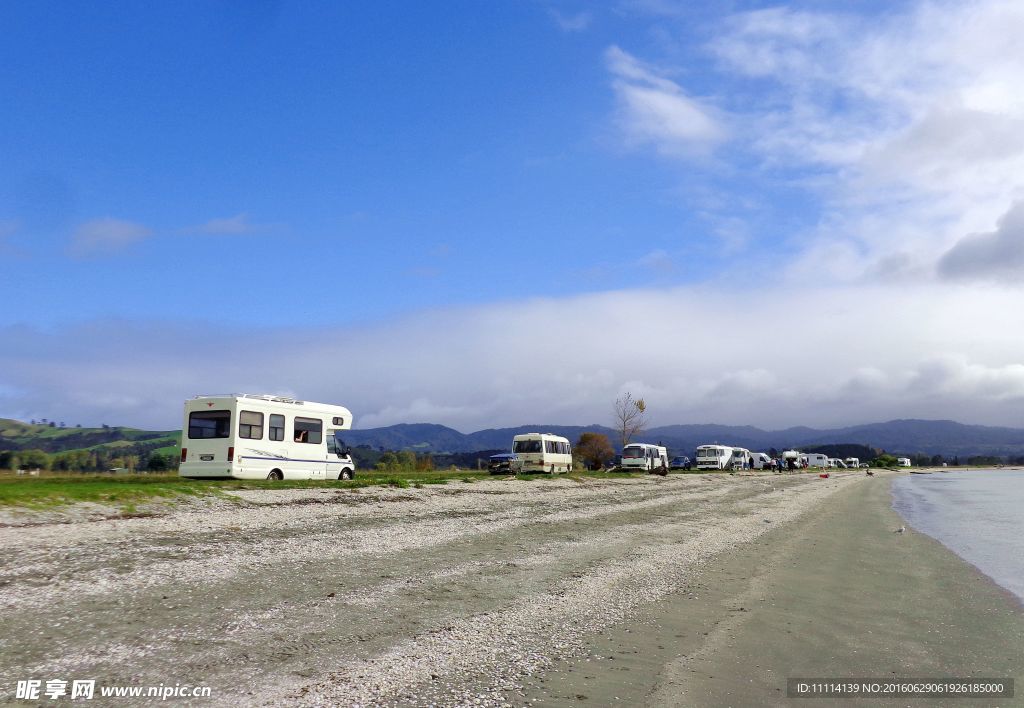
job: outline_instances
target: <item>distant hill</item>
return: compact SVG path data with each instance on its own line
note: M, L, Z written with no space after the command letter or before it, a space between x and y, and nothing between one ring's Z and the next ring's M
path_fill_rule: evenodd
M892 453L915 455L971 456L986 455L1005 457L1024 456L1024 429L963 424L946 420L901 420L832 429L798 427L769 431L754 427L711 424L671 425L651 428L642 435L640 441L665 443L673 454L692 455L697 445L712 443L730 444L760 451L844 445L862 445ZM600 425L576 426L537 424L482 430L466 434L442 425L422 423L397 425L346 432L345 439L349 445L393 450L406 449L422 453L455 454L510 449L513 436L526 432L549 432L561 435L575 442L584 431L603 433L615 442L615 433L610 427ZM151 451L174 454L174 446L180 442L180 431L148 431L126 427L64 428L0 419L0 451L38 449L51 453L80 449L132 450L134 454Z
M40 450L51 453L83 449L115 449L122 453L128 448L135 454L176 446L180 440L181 431L149 431L125 427L73 428L28 423L0 418L0 450Z
M858 444L894 453L940 455L950 457L979 455L1024 456L1024 429L971 425L945 420L895 420L886 422L832 429L816 429L802 426L769 432L752 426L735 426L710 424L674 425L651 428L643 434L642 441L665 443L673 454L691 455L698 445L712 443L730 444L755 450L781 449L850 444ZM615 433L611 428L599 425L581 426L531 425L485 430L464 434L445 426L421 424L405 424L396 426L351 431L345 435L349 444L440 453L457 453L510 448L513 435L535 431L556 433L575 442L583 431L605 433L615 443Z

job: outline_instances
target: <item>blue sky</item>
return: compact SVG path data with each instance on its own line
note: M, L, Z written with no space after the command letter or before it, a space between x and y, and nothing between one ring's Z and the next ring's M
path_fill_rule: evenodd
M547 2L353 3L15 3L0 8L0 88L7 108L0 113L0 292L12 306L0 314L0 415L174 426L184 397L208 391L256 390L349 404L367 425L426 420L470 429L525 422L607 422L611 401L627 389L648 396L657 422L845 423L912 415L1009 424L1024 394L1019 343L996 331L950 347L948 334L988 320L1001 332L1019 320L1024 217L1014 210L1024 195L1024 52L1017 41L1024 14L1013 2L781 3L618 0L604 4ZM897 353L863 343L872 328L903 342ZM761 352L755 342L783 339L785 356ZM827 338L832 349L804 351L798 343Z

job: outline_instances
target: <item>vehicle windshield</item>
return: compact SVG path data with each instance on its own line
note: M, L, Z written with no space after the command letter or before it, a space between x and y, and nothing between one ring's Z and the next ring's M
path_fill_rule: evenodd
M516 453L537 453L542 452L541 444L541 440L522 440L518 441L514 441L513 450Z
M623 451L623 458L640 458L644 457L644 449L640 447L634 446L627 446Z

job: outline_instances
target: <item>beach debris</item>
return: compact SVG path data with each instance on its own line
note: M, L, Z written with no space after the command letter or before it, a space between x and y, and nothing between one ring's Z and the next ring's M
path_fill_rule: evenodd
M873 471L869 469L866 473L867 476L874 476L874 472Z
M819 474L819 476L820 478L827 479L831 476L830 475L829 473L823 473Z

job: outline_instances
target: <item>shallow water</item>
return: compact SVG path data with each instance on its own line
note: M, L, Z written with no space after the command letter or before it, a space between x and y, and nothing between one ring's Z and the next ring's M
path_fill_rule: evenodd
M910 526L936 539L1018 597L1024 603L1024 470L975 470L902 477L893 481L893 506Z

